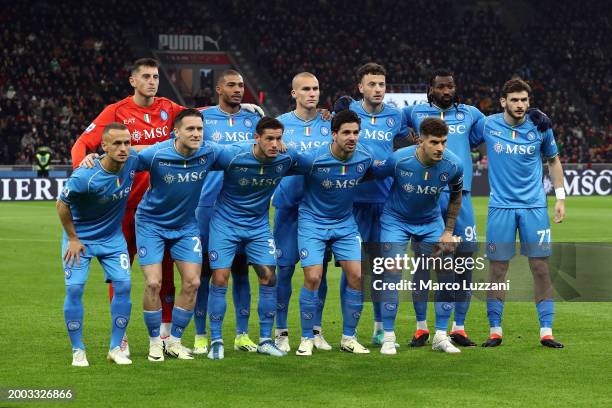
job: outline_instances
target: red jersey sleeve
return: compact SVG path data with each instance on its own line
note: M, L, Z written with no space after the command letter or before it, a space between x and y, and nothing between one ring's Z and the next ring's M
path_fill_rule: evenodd
M106 107L85 130L76 141L71 150L71 156L73 168L77 168L81 162L89 152L93 152L100 146L102 139L102 133L105 126L110 123L115 121L116 113L116 108L115 103Z

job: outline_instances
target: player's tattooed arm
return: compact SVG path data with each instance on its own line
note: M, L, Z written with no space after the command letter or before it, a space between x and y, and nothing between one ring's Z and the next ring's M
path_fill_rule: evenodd
M452 188L450 195L445 226L445 231L452 235L455 228L456 220L460 211L462 199L462 190L456 191Z
M460 189L453 188L451 185L451 190L448 207L445 228L434 251L434 256L438 256L444 253L452 252L456 249L459 239L453 235L457 218L461 207L462 195L462 188L460 184Z
M565 202L564 179L562 165L558 155L556 155L548 160L549 171L552 183L554 187L557 200L555 206L555 214L553 219L554 223L560 223L563 221L565 214Z
M76 233L73 222L72 215L70 208L64 201L58 200L56 204L57 213L68 238L68 247L66 251L63 255L63 260L65 265L73 266L76 259L77 266L80 266L80 258L81 254L86 255L86 250L84 245L80 241Z

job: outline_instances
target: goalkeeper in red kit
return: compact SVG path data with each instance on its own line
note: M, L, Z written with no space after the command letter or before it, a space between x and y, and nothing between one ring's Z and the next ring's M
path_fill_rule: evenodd
M175 117L186 108L164 97L156 97L159 85L159 62L150 58L143 58L134 62L129 79L130 84L134 89L134 94L120 101L107 106L85 130L75 143L71 152L73 167L78 167L88 153L93 152L101 145L103 128L111 122L119 122L125 124L131 133L131 145L151 145L169 139ZM131 264L137 251L134 219L137 206L149 185L149 176L148 171L136 174L127 205L127 209L122 222L122 229L127 243ZM162 317L161 338L169 336L175 290L173 272L173 261L166 251L162 264L163 279L160 294L162 309ZM126 336L124 337L121 348L128 357L130 353ZM262 114L259 108L253 105L245 104L248 110L256 109ZM112 286L109 285L110 299L113 295Z

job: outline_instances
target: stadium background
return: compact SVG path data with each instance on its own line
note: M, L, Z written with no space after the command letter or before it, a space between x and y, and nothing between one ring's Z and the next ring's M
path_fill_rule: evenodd
M72 144L103 107L132 93L127 80L129 64L138 57L153 56L162 60L160 94L186 105L214 105L214 74L232 65L243 73L249 89L244 100L260 103L271 116L290 110L290 78L304 69L318 75L322 90L320 107L330 108L338 94L355 94L355 67L372 60L387 67L388 92L424 92L430 70L444 66L454 70L461 102L475 105L486 114L499 111L499 87L514 74L528 80L534 89L533 103L551 116L566 171L566 183L571 195L600 195L596 197L569 197L567 222L552 229L558 240L612 242L611 184L612 140L610 117L610 13L607 1L589 0L578 2L530 1L319 1L305 2L186 1L176 4L111 1L1 2L0 111L0 201L35 200L45 181L34 181L33 162L36 150L44 145L52 150L51 184L67 175ZM0 343L9 353L0 367L0 387L75 387L77 396L74 405L106 405L119 403L150 406L224 403L231 405L407 405L471 404L595 406L609 404L611 322L608 303L559 303L555 330L569 347L558 353L537 347L534 305L522 302L509 306L506 320L511 342L495 352L472 350L449 362L448 356L406 349L407 331L399 335L403 346L397 359L384 359L375 352L367 361L335 352L304 362L289 357L282 362L230 353L223 363L170 361L162 367L152 367L137 358L132 371L109 366L102 359L107 336L107 305L98 265L92 271L86 294L86 337L92 368L86 373L70 370L67 354L68 341L61 317L63 282L57 263L61 230L52 203L0 203L2 321ZM139 298L142 291L142 277L134 264L133 315L130 331L135 350L146 350ZM332 274L326 318L330 340L338 336L337 275ZM476 301L467 319L475 338L486 337L484 306ZM479 232L484 234L486 222L486 198L475 201ZM474 151L474 166L485 175L487 158ZM368 338L372 321L370 315L361 322L359 335ZM412 311L402 314L399 327L413 327ZM296 333L297 319L292 319L292 333ZM54 199L40 191L39 199Z

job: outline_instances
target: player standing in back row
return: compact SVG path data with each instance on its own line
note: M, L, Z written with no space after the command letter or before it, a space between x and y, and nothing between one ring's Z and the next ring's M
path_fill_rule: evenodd
M257 124L260 119L259 114L242 109L241 104L244 93L244 81L239 72L232 70L225 70L218 76L216 90L219 100L217 106L202 110L203 126L203 140L224 145L252 141ZM202 282L199 288L194 314L194 320L196 332L193 354L204 354L208 353L208 343L206 335L206 320L211 272L208 259L209 235L209 226L213 211L213 207L222 187L224 176L223 172L217 171L209 175L204 183L196 212L204 254L202 272ZM234 349L254 353L258 347L248 336L251 296L248 269L244 248L238 248L232 267L232 295L236 319L236 336L234 342Z
M304 177L300 175L283 178L275 192L272 203L275 207L274 218L274 235L277 251L278 278L277 287L276 346L284 352L290 352L288 325L287 321L292 288L292 278L299 258L297 238L298 226L298 208L303 196L304 184ZM296 109L277 118L284 126L283 141L291 148L304 152L318 148L332 142L330 122L322 119L322 114L317 110L320 94L319 82L312 73L302 72L293 77L291 94L296 102ZM313 324L314 346L320 350L331 350L332 348L322 335L322 317L327 291L327 267L332 255L327 251L323 264L323 270L321 284L318 291L318 301Z
M470 259L478 246L477 231L471 197L472 171L472 160L469 139L475 128L476 123L484 116L476 107L460 103L457 94L457 89L454 75L448 69L435 70L431 78L428 93L428 103L409 106L403 109L403 118L408 126L418 131L423 120L429 117L436 117L446 122L449 128L447 149L459 157L464 171L464 175L461 210L453 234L462 238L462 242L458 245L456 257ZM455 292L454 315L450 337L457 345L470 347L476 345L468 336L465 330L465 322L470 303L471 292L461 289ZM417 321L416 332L410 344L414 347L424 346L430 336L426 320L427 310L427 302L414 299L414 305ZM542 132L550 127L550 119L537 109L532 109L527 112ZM441 193L440 202L443 217L446 216L450 195L447 188ZM472 282L472 267L458 277L461 282Z
M480 120L469 140L474 146L486 142L489 161L489 181L491 189L487 227L487 255L490 261L490 278L493 283L504 282L510 259L514 258L516 234L518 229L521 245L521 254L527 256L534 281L536 307L540 325L540 341L543 346L562 349L563 344L555 340L552 334L554 311L553 289L550 277L548 260L551 254L551 238L546 195L542 184L543 172L542 160L547 160L557 200L555 207L554 223L561 223L565 215L565 196L563 171L552 129L541 132L526 114L530 104L531 87L521 79L511 79L503 85L500 101L505 112L492 115ZM490 336L482 347L496 347L502 344L502 319L505 292L501 291L489 291L487 298L487 315L490 325Z

